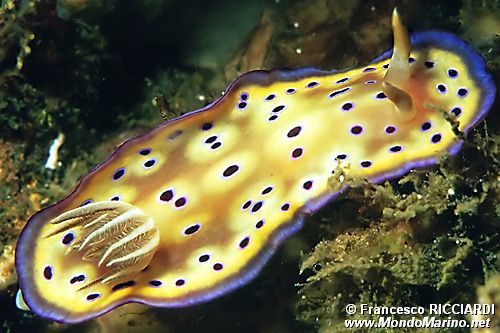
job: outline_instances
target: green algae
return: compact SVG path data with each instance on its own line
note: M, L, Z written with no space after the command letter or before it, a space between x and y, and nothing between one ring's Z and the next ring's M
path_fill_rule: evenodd
M154 77L146 79L146 86L144 103L138 107L140 113L150 113L153 105L161 112L163 119L168 120L190 111L198 109L204 106L209 102L217 98L215 94L205 93L212 90L209 84L210 80L209 72L198 71L194 73L175 69L168 69L155 73ZM218 91L222 91L221 86ZM159 100L163 101L160 104Z
M414 171L401 179L379 185L359 181L351 185L357 186L347 192L342 203L335 204L340 212L346 210L355 214L334 213L324 222L336 226L325 230L332 236L320 242L301 264L301 273L307 276L306 282L300 285L297 313L298 318L317 327L319 332L337 332L348 331L344 325L344 319L373 319L378 320L379 316L347 316L344 310L347 304L366 304L374 306L426 306L431 303L474 303L476 288L499 269L498 257L500 253L499 237L500 203L499 161L500 153L500 135L489 136L484 130L474 133L464 145L462 153L458 158L443 157L438 168Z

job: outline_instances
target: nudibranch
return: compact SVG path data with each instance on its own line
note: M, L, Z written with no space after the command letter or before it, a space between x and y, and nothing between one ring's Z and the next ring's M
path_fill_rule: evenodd
M21 291L27 306L39 316L62 322L74 323L98 316L127 302L137 302L158 307L179 307L207 301L235 289L254 277L282 241L301 227L305 216L316 211L348 187L348 181L332 187L330 179L340 172L347 178L367 179L375 183L401 176L413 168L428 166L437 162L440 156L457 152L467 132L483 118L493 102L495 87L482 59L463 41L450 33L431 31L410 36L394 10L392 21L395 46L366 66L342 71L322 71L314 69L255 71L242 75L233 82L222 97L206 107L165 123L145 134L125 142L104 162L91 171L66 198L32 216L21 234L16 250L16 264Z

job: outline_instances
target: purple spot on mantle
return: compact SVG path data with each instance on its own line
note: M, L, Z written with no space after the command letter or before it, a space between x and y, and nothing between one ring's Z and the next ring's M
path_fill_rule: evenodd
M241 102L239 103L238 104L238 109L241 110L242 110L247 107L247 102Z
M235 165L231 165L224 170L222 175L227 178L232 176L239 170L239 166Z
M245 237L239 244L239 247L242 249L246 247L247 246L248 246L250 238L249 240L249 237Z
M402 151L402 146L398 145L396 145L391 147L390 146L389 151L393 153L397 153Z
M278 105L280 106L276 106L271 112L276 113L283 111L286 107L285 105Z
M461 98L462 98L468 95L468 90L465 88L459 88L457 92L458 96Z
M149 169L153 167L156 163L157 162L156 159L151 159L144 162L143 166L145 169Z
M338 154L336 157L336 159L340 160L344 160L347 159L347 154Z
M214 150L220 147L222 144L221 142L216 142L212 144L210 148Z
M138 153L143 156L145 156L151 153L151 148L144 148L140 150L139 151Z
M165 190L167 191L162 192L159 198L161 201L168 202L173 198L174 194L173 190L171 189Z
M309 82L306 86L307 88L311 88L316 87L319 83L315 81L311 81L313 82Z
M372 164L372 162L368 160L364 160L366 161L363 161L360 163L361 167L365 168L369 168Z
M271 186L266 187L264 190L262 190L261 194L264 195L270 193L273 189L273 187Z
M101 296L99 293L94 293L90 294L86 297L87 301L93 301L97 299Z
M454 115L456 115L454 116L458 118L461 115L462 111L461 107L455 107L449 112Z
M126 169L124 168L118 168L120 169L116 170L112 177L113 181L116 181L120 179L125 175L126 171Z
M268 95L265 99L266 101L270 101L274 99L276 96L275 94L272 94Z
M356 125L352 127L351 126L350 132L354 135L360 135L363 131L363 130L362 126Z
M455 69L451 68L449 69L448 69L447 73L448 77L452 78L456 78L458 75L458 71Z
M62 243L65 245L69 245L72 241L73 243L74 237L74 233L72 232L67 233L62 239Z
M262 205L263 207L263 203L264 202L260 201L256 203L255 204L252 208L251 211L254 213L261 209Z
M208 137L205 141L205 143L210 144L216 141L217 140L217 136L216 135Z
M210 255L206 254L201 255L198 259L198 261L202 263L202 262L206 262L210 259Z
M299 148L294 149L292 152L291 157L294 159L296 159L302 156L303 152L303 149L299 147Z
M43 275L45 279L50 280L52 279L53 275L52 267L50 266L46 266L43 271Z
M441 83L437 85L436 88L438 92L442 94L446 93L447 89L445 85Z
M84 281L85 281L86 278L84 274L79 274L81 275L75 276L74 277L70 279L70 284L80 283Z
M348 103L344 103L341 107L342 111L349 111L354 108L354 104L350 102L346 102Z
M89 204L92 203L92 199L88 199L83 202L82 203L80 206L84 206Z
M299 134L300 134L302 128L300 127L302 126L297 126L293 128L287 133L287 137L289 137L289 138L297 136Z
M242 210L245 210L249 208L252 203L252 201L251 200L247 200L242 206Z
M431 142L435 144L439 143L441 141L442 137L443 136L439 133L435 134L431 137Z
M115 285L112 287L112 291L116 291L131 287L135 285L135 281L129 280L131 281L122 282L124 283L119 283Z
M182 198L177 199L174 204L175 207L180 208L186 205L187 201L188 200L184 197L180 197Z
M347 77L340 79L337 81L336 80L336 84L344 83L345 82L349 80L349 78Z
M392 134L397 131L397 128L395 126L389 125L385 128L384 132L385 130L385 133L390 135L391 134Z
M353 88L349 87L348 87L335 91L331 92L328 96L328 98L332 98L336 96L347 92L351 90Z
M204 123L201 127L201 130L206 131L210 130L213 126L213 124L209 122L206 122L208 123Z
M163 283L159 280L152 280L147 283L152 287L156 287L154 288L160 287Z
M428 121L424 122L421 126L421 131L423 131L424 132L429 130L429 128L430 130L432 126L431 122Z
M185 229L184 232L185 235L191 235L199 231L201 227L200 224L194 224Z

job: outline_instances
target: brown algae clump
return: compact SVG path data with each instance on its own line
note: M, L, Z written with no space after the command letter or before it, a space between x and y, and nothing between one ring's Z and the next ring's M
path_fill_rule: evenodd
M484 130L481 134L476 133L465 143L463 156L452 159L443 156L438 170L416 171L398 181L387 182L381 185L358 182L356 187L348 192L345 199L337 204L338 212L324 218L328 234L332 238L320 242L301 264L301 273L306 276L306 281L300 287L296 311L299 319L317 327L320 332L345 332L344 319L378 319L378 316L347 315L344 308L348 304L366 304L374 306L426 306L431 303L474 303L475 296L473 290L480 284L484 283L488 273L498 269L497 257L500 253L498 225L500 214L499 158L500 136L489 136Z

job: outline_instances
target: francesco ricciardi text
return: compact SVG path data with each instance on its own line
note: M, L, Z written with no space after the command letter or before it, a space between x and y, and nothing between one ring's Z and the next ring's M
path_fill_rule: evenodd
M371 306L367 304L360 304L359 307L360 307L359 311L361 315L425 315L423 314L434 315L494 315L496 310L495 308L495 304L429 304L427 308L420 306Z

